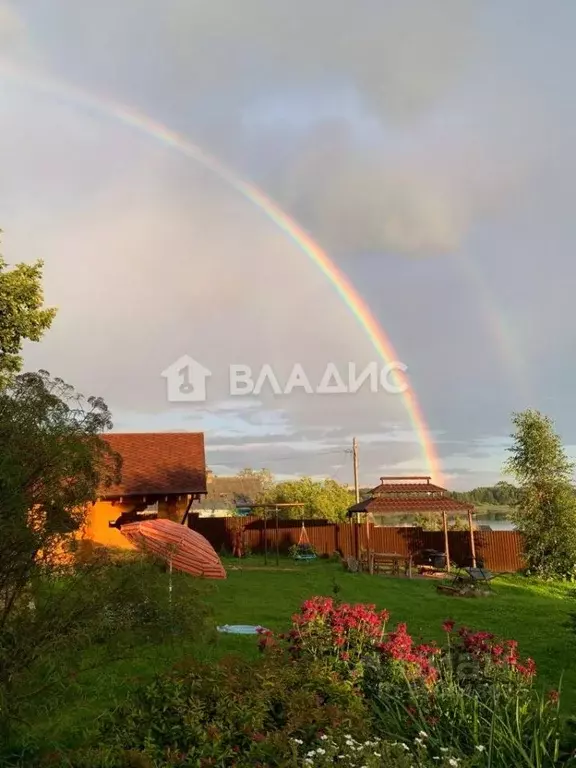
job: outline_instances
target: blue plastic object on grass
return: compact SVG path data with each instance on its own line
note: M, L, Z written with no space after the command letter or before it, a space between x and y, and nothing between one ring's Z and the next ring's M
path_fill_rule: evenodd
M216 627L218 631L224 633L246 635L257 634L265 629L259 625L224 625Z

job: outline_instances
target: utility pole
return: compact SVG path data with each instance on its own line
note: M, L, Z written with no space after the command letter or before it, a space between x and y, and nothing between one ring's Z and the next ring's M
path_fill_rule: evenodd
M358 504L360 500L359 483L358 455L358 446L357 439L358 438L354 437L352 450L353 458L354 479L355 495L355 503ZM360 513L358 512L356 516L356 523L360 525Z
M353 441L352 453L353 455L354 479L355 493L355 503L359 503L360 499L359 484L358 459L358 449L357 438L354 436Z

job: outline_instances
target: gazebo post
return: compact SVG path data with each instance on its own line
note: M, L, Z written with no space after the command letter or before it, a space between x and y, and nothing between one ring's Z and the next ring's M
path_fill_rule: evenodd
M366 533L367 553L369 572L372 576L373 572L373 560L371 556L371 550L370 533L369 522L370 514L367 510L366 515Z
M447 521L447 517L446 510L442 510L442 517L444 536L444 540L446 563L446 568L447 572L450 572L450 561L449 542Z
M472 560L472 567L476 569L476 554L475 545L473 524L472 515L472 510L469 508L468 513L469 528L470 536L470 540Z

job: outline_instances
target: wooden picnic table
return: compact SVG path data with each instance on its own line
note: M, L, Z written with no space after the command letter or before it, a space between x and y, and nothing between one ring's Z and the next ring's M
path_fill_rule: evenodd
M371 573L390 572L394 575L400 575L400 563L404 560L404 572L408 577L412 578L412 555L407 556L397 553L382 553L376 552L370 554L370 561L365 552L361 560L362 566L367 568Z

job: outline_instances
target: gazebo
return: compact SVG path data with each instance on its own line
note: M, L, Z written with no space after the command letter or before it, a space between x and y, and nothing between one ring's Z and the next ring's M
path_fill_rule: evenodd
M369 498L350 507L347 516L366 515L366 524L373 515L390 515L422 513L439 513L442 517L446 563L447 570L450 571L450 560L447 515L450 513L467 514L469 525L472 566L476 568L476 556L472 516L474 504L460 502L450 497L447 490L432 483L429 476L393 476L380 478L380 484L371 490Z

